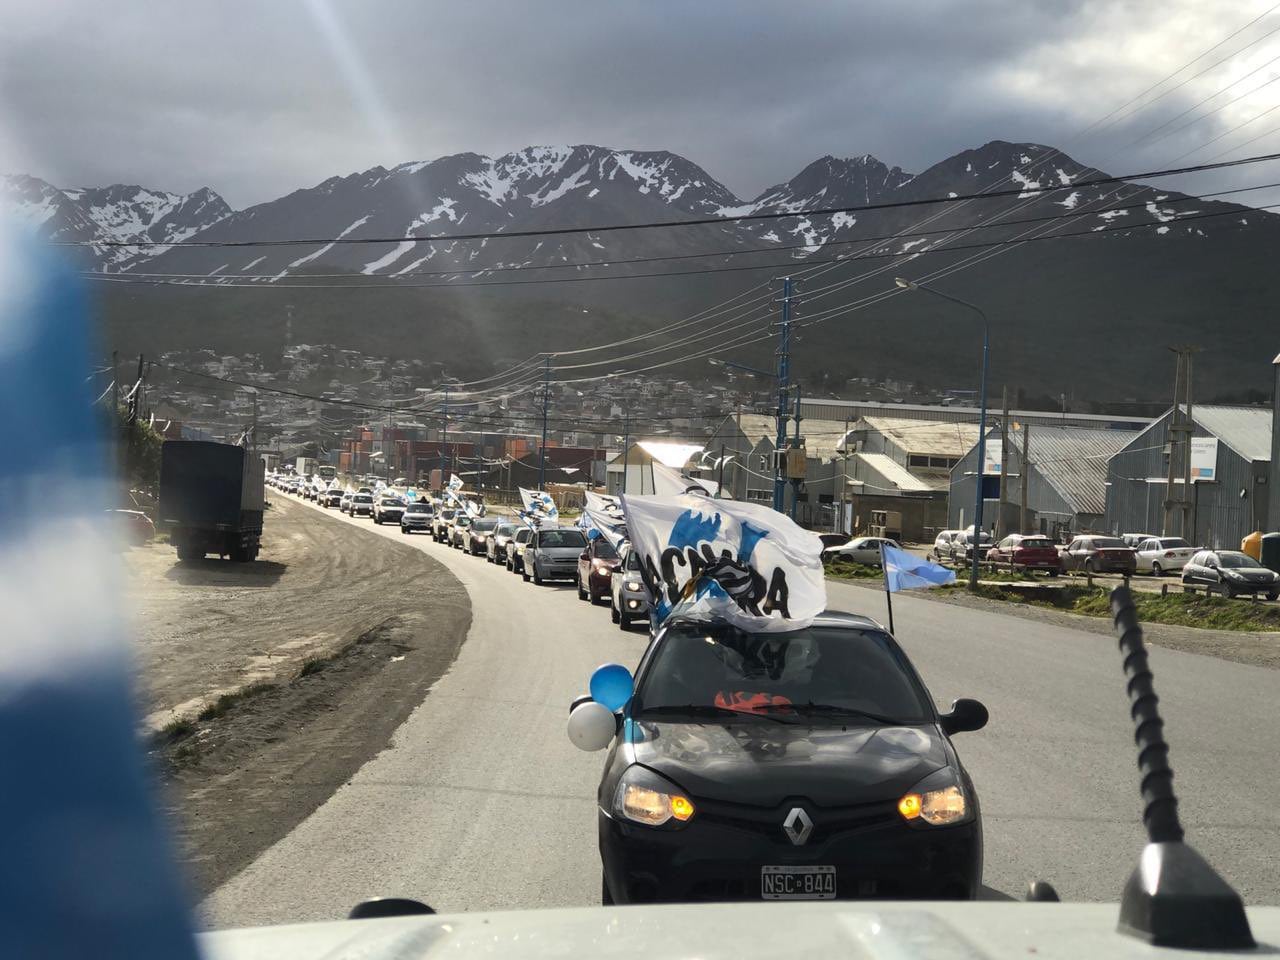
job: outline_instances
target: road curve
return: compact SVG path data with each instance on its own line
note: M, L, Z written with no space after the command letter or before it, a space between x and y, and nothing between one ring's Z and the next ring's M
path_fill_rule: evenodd
M609 659L633 666L645 646L645 632L621 633L603 609L578 601L572 586L528 586L504 570L393 527L371 527L383 535L411 543L448 564L468 590L475 616L458 660L396 734L392 746L368 763L319 810L204 902L205 923L218 927L338 918L366 895L418 896L440 911L580 905L599 902L594 793L602 757L576 751L563 734L569 700L584 689L590 670ZM900 595L894 602L899 637L942 705L959 696L977 696L990 706L993 721L985 731L956 737L982 798L987 840L986 883L993 893L1020 896L1028 879L1050 879L1067 900L1115 900L1141 849L1137 780L1118 654L1112 641L1095 633L1027 622L1021 618ZM1280 903L1280 814L1271 797L1280 766L1271 742L1280 672L1159 649L1151 657L1164 707L1189 837L1253 903ZM831 583L830 607L882 616L883 595L863 587ZM371 526L328 511L333 522Z

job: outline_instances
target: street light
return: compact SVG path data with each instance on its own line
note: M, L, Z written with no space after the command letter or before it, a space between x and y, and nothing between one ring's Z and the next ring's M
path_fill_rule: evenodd
M979 575L979 560L983 515L983 476L985 468L985 445L987 410L986 400L989 353L989 322L985 313L976 305L915 281L899 277L894 282L902 290L924 292L967 308L978 314L983 324L983 338L982 367L980 385L980 416L977 455L977 487L975 500L973 554L969 583L971 589L976 587Z

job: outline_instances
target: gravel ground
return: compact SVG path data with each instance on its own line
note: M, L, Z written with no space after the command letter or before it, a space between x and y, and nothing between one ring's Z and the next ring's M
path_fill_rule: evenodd
M379 623L403 613L423 590L423 577L436 570L415 551L388 550L382 542L352 537L349 528L326 522L307 506L276 493L266 517L261 559L245 565L215 559L178 563L173 546L163 542L132 548L124 554L146 724L152 731L177 718L194 716L218 696L254 683L295 675L309 658L328 656Z

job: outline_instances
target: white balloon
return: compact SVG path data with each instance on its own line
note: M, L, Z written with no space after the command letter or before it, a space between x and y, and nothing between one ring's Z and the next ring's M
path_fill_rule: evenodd
M616 733L616 721L614 713L600 703L590 701L581 704L573 709L568 720L567 731L569 738L579 749L590 752L606 748L612 741Z

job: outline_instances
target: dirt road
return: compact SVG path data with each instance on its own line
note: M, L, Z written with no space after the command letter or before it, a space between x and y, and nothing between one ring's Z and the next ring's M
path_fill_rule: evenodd
M127 554L141 675L152 731L165 730L155 740L151 757L166 789L169 811L197 898L224 881L299 823L389 742L393 733L453 663L470 626L471 610L465 590L444 565L414 549L324 517L299 502L278 494L268 515L261 559L249 565L212 560L179 564L168 544L136 548Z
M133 548L124 555L148 725L155 730L177 717L196 715L220 695L259 682L296 674L309 659L327 656L389 618L403 616L432 585L430 580L439 568L424 562L419 552L388 550L383 542L353 535L349 528L326 522L305 505L276 493L266 519L261 559L247 565L218 560L178 563L173 546L162 543Z

